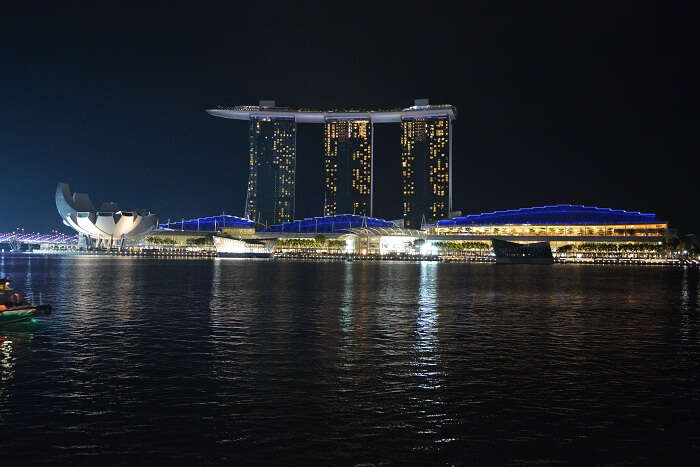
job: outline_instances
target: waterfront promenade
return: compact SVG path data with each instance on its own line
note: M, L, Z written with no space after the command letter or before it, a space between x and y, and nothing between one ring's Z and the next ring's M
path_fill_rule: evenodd
M304 252L282 251L274 254L272 259L289 260L322 261L400 261L419 262L423 261L459 263L495 263L495 257L490 254L458 255L452 254L424 255L361 255L340 253L336 254L328 254ZM87 256L115 256L172 259L185 258L195 258L208 259L217 258L215 249L179 248L147 249L125 249L106 250L54 249L41 249L26 253L13 253L15 254ZM554 262L560 264L589 264L667 266L683 266L696 267L700 266L700 259L689 257L616 257L589 254L585 256L555 254Z

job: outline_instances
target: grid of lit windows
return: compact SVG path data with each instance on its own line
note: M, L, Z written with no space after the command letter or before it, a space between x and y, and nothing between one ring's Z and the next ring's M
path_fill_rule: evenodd
M368 120L327 120L324 125L324 162L325 178L324 215L345 214L352 214L364 216L372 216L372 123Z
M296 152L296 124L294 119L262 118L251 118L249 130L249 179L247 192L246 215L260 224L271 225L292 220L294 215Z
M450 162L450 122L448 116L422 119L404 119L401 123L401 136L402 206L405 227L420 227L422 221L432 222L449 218Z

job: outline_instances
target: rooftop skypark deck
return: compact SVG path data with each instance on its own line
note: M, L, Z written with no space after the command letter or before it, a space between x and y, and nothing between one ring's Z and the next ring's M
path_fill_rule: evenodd
M448 218L452 209L452 177L453 123L457 116L456 108L451 105L431 105L429 99L414 99L414 106L390 109L335 108L330 109L291 108L277 105L274 100L260 100L257 106L218 107L206 110L211 116L249 122L248 152L250 161L245 216L262 225L277 225L293 221L296 201L295 193L297 177L296 151L297 143L297 123L323 124L323 195L325 216L344 213L372 217L374 213L374 123L398 123L401 128L401 160L394 166L401 169L401 207L406 228L420 226L422 220L429 223Z
M223 118L242 120L249 120L257 118L292 119L298 123L323 123L329 120L370 120L375 123L397 123L405 119L420 118L448 117L451 121L457 118L456 108L451 105L417 105L406 108L386 110L335 109L329 110L295 109L286 107L266 106L235 106L229 107L223 106L206 110L210 115Z

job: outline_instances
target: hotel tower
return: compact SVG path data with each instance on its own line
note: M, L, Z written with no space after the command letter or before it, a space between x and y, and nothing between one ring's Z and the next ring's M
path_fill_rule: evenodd
M423 223L435 223L436 221L449 218L451 210L451 197L452 191L451 168L452 124L451 119L446 116L435 116L433 117L403 117L401 123L401 163L402 185L402 206L405 227L420 228Z
M449 218L452 208L452 125L456 117L456 109L450 105L430 105L427 99L417 99L410 108L390 110L299 110L276 106L274 101L261 101L258 106L221 107L207 110L210 115L223 118L249 121L249 177L246 205L246 217L263 225L279 224L294 219L296 167L296 123L324 124L323 182L324 188L323 215L348 214L374 217L373 200L374 187L373 165L374 160L373 145L374 125L378 123L399 123L401 127L401 151L402 209L405 227L419 228L424 221L430 223Z
M247 191L246 217L264 225L271 225L294 220L296 153L296 124L293 118L285 118L260 116L251 118L249 128L249 175Z
M347 214L353 214L365 216L372 216L372 159L373 154L372 145L372 120L341 120L327 119L324 125L324 167L325 173L324 210L323 215Z

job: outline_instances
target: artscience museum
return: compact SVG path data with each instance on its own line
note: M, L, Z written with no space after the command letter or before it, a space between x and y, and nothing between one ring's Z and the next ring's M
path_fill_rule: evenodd
M115 202L105 202L100 205L100 210L96 209L87 193L71 193L70 186L64 183L59 183L56 189L55 199L57 209L65 225L69 226L78 232L80 245L101 248L109 248L119 246L123 246L129 241L139 240L156 227L158 222L158 216L144 210L122 210Z

